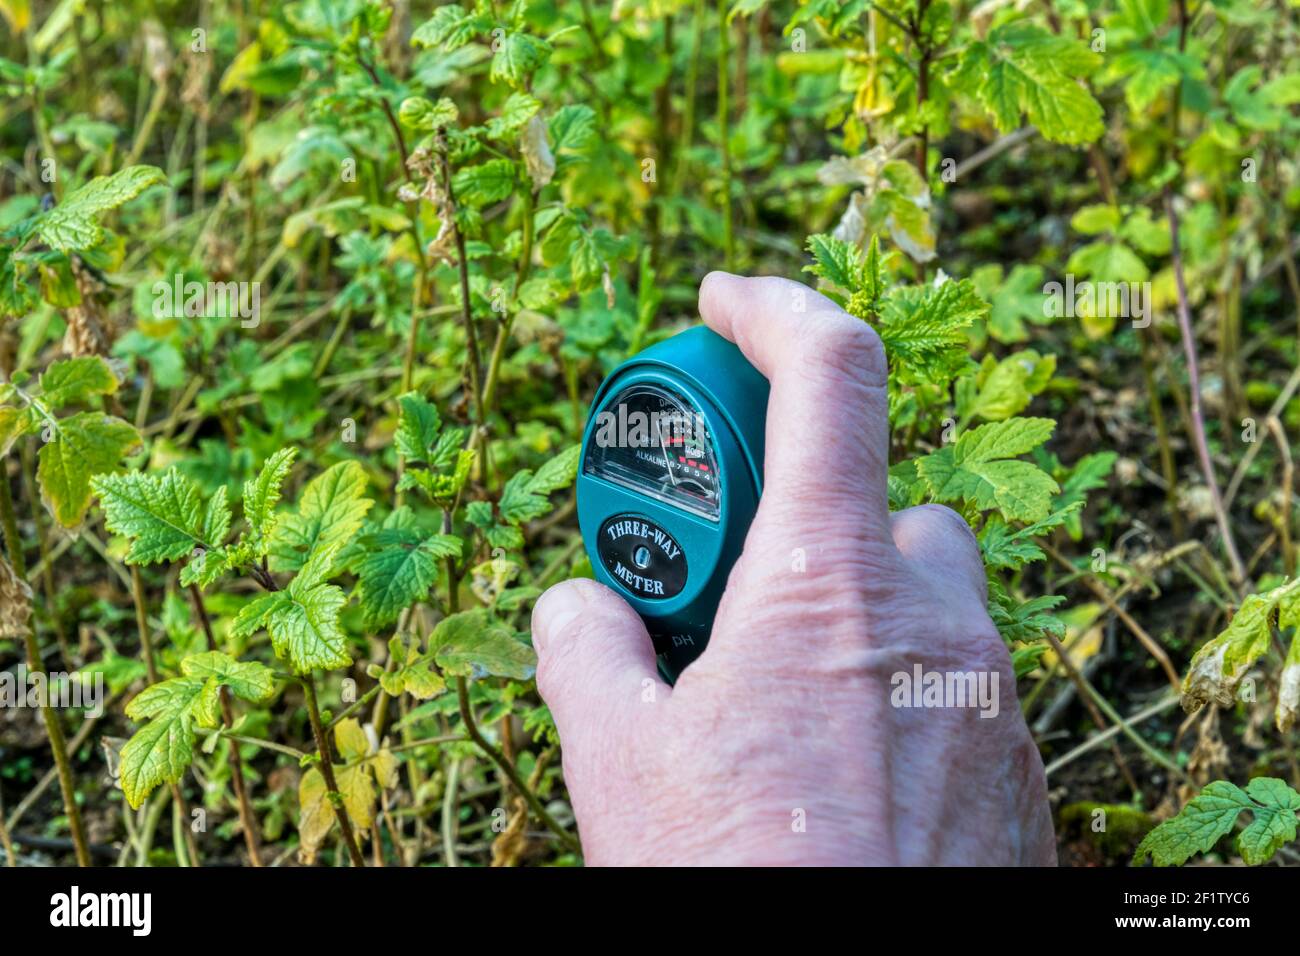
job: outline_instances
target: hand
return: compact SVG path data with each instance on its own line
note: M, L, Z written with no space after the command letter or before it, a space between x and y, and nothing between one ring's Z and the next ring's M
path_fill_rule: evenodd
M890 515L887 504L888 431L885 356L872 328L810 289L780 278L745 278L714 272L700 286L700 312L708 326L732 341L770 382L763 497L740 556L730 576L707 648L671 689L657 677L653 647L640 618L616 593L588 579L553 586L538 602L532 619L540 691L552 711L563 743L563 767L589 864L1054 864L1055 848L1042 764L1018 706L1009 653L986 612L986 580L975 537L960 516L944 506L920 506ZM925 674L974 673L989 695L982 706L909 707L916 666Z

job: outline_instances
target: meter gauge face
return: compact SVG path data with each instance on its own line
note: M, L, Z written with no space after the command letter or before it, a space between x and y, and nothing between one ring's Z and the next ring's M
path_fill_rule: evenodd
M702 414L688 398L668 388L648 383L626 386L605 403L598 415L584 466L586 472L713 521L719 521L720 477L712 439Z

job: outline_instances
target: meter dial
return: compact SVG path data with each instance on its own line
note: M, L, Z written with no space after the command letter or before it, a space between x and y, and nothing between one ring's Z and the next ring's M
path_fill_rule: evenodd
M702 414L687 397L662 386L641 383L626 387L607 401L599 412L584 468L585 472L632 489L716 522L719 518L719 473L713 443Z

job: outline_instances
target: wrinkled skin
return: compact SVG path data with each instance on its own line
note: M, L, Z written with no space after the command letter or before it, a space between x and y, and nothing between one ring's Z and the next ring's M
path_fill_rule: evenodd
M874 331L813 290L780 278L745 278L714 272L701 283L699 309L707 325L736 344L770 382L764 493L741 556L730 575L708 648L671 689L657 677L652 644L640 619L616 593L588 579L551 587L532 615L540 692L552 710L562 741L564 770L588 864L1055 864L1055 849L1042 763L1019 710L1009 656L986 611L986 583L976 541L964 521L947 507L923 506L889 514L886 491L888 447L885 357ZM981 671L998 674L998 713L987 719L975 707L907 708L891 706L892 676L918 663L927 671Z

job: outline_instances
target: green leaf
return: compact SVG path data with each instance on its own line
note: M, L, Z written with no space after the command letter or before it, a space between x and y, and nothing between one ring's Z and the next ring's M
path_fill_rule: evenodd
M527 469L518 472L504 486L498 507L503 518L512 525L518 525L547 513L553 508L546 496L558 489L569 485L575 480L581 446L574 445L559 454L541 467L535 475Z
M1082 207L1071 217L1071 227L1076 231L1086 235L1095 235L1114 232L1118 229L1120 222L1120 213L1118 208L1109 204L1096 204Z
M196 727L216 728L220 719L218 681L213 677L187 676L164 681L145 689L128 704L125 714L133 720L149 719L149 723L134 734L121 749L120 781L126 799L133 808L139 809L152 790L162 783L177 783L193 761Z
M407 97L399 106L399 117L402 124L410 128L425 132L432 132L455 123L459 115L457 105L450 98L443 97L435 104L423 97Z
M314 669L328 669L345 666L351 662L347 640L339 621L339 613L347 600L339 587L324 582L335 553L331 551L316 553L284 590L261 596L243 607L231 626L231 636L245 637L264 627L270 635L273 648L280 658L288 660L296 673L306 675Z
M1247 865L1258 865L1269 860L1281 846L1297 838L1297 813L1300 809L1300 795L1280 779L1256 777L1248 782L1246 792L1259 805L1252 807L1255 819L1237 838L1237 847Z
M424 47L440 46L445 52L450 52L471 42L490 27L490 21L473 13L467 13L459 4L447 4L437 8L432 17L414 30L411 39L413 45Z
M978 297L970 280L944 282L938 286L905 286L894 289L882 302L877 329L891 364L903 382L945 381L969 365L966 328L987 313L987 305Z
M274 694L274 678L272 670L259 662L242 662L220 651L209 651L188 656L181 661L181 671L186 676L202 679L213 678L221 685L230 688L231 692L242 699L255 703L262 702Z
M1088 76L1102 61L1081 39L1055 35L1027 21L1013 21L993 28L986 39L968 44L949 82L954 88L971 90L992 116L1000 132L1007 133L1019 126L1022 112L1047 140L1075 145L1095 141L1104 131L1102 107L1075 78Z
M1055 429L1055 420L1043 418L1015 418L1006 421L991 423L962 433L955 446L955 460L958 465L990 461L996 458L1007 458L1027 453L1047 440Z
M480 608L455 614L443 619L435 628L429 639L429 648L439 666L448 673L479 678L487 676L500 676L523 680L531 679L536 669L536 655L532 648L516 639L511 629L491 619L486 609Z
M940 502L967 501L981 510L997 509L1007 521L1039 521L1049 514L1052 497L1059 489L1055 481L1033 463L1009 459L1031 450L1049 437L1056 423L1049 419L1013 418L988 424L963 433L956 443L916 460L918 474L928 484L933 500Z
M516 88L524 86L530 75L549 59L551 48L546 41L522 32L511 32L499 41L499 47L492 60L489 78L494 82L501 80Z
M154 184L166 182L166 177L161 169L151 166L138 165L126 168L110 176L95 178L65 197L61 203L43 216L38 229L41 240L61 252L86 250L98 245L103 237L103 231L97 220L98 216L129 201Z
M595 111L587 104L569 104L558 109L550 119L549 130L553 153L558 157L584 156L590 153L598 141Z
M814 260L814 264L804 267L804 271L811 273L829 282L847 292L852 292L857 288L861 267L861 255L857 247L849 243L825 234L816 234L808 237L807 247Z
M280 516L272 533L270 550L276 570L294 571L302 568L307 561L323 551L348 543L360 530L373 501L365 496L367 481L365 471L358 462L349 460L337 463L315 478L304 488L296 510Z
M174 561L191 554L197 549L210 551L220 545L229 523L229 509L225 507L225 486L221 487L205 511L195 484L180 471L173 469L161 476L137 472L115 475L103 475L93 480L94 491L100 498L109 531L130 538L131 544L125 560L131 565L147 565L164 561Z
M118 381L108 364L101 356L91 355L52 363L40 377L41 397L45 405L52 410L83 400L88 396L114 394L118 387Z
M380 530L374 537L377 549L366 555L355 567L359 579L358 598L368 627L376 628L396 620L402 610L427 597L430 589L437 580L441 559L460 556L462 543L458 537L440 534L427 535L417 529L392 527Z
M90 504L92 494L91 481L93 476L119 471L122 457L139 444L140 438L135 428L121 419L95 412L83 412L59 421L52 437L39 451L38 478L44 500L54 516L63 527L71 528L80 524Z
M419 394L412 392L398 397L399 413L399 422L394 438L394 443L399 455L410 461L424 461L437 441L442 422L436 407Z
M535 115L540 111L542 103L527 92L515 92L510 95L502 106L500 114L487 122L488 134L497 139L502 139L522 128Z
M418 638L406 646L400 636L394 636L389 642L389 652L393 667L387 671L381 671L378 678L385 691L393 697L405 692L420 700L428 700L444 692L446 688L445 680L431 669L431 660L420 657Z
M245 482L243 492L244 515L250 527L251 543L258 558L267 555L276 522L275 507L280 500L282 486L291 469L297 450L291 446L276 452L265 462L256 479Z
M986 357L974 385L976 390L968 402L959 401L958 410L964 421L977 418L993 421L1009 418L1026 408L1034 395L1039 393L1046 387L1056 366L1055 356L1040 356L1036 351L1027 350L1008 357L999 362L991 355Z
M25 435L40 429L40 417L33 409L8 406L0 406L0 457L6 456L17 441Z
M511 195L516 181L516 164L508 159L492 159L480 164L459 169L452 178L453 191L458 202L477 208L490 203L497 202Z
M1156 866L1181 865L1194 854L1208 852L1233 829L1242 810L1251 810L1254 819L1238 837L1237 847L1247 865L1257 865L1270 859L1279 847L1296 838L1297 828L1296 812L1300 809L1300 795L1280 780L1273 778L1254 778L1244 791L1227 781L1215 781L1209 784L1174 817L1163 822L1148 833L1134 853L1133 863L1141 863L1149 854Z
M1149 275L1149 270L1143 261L1124 243L1116 241L1097 241L1078 248L1070 257L1065 270L1102 282L1128 283L1145 281Z

